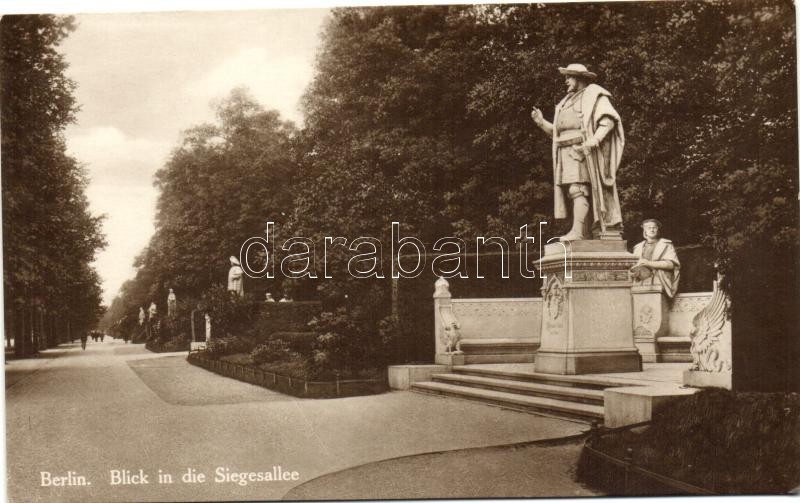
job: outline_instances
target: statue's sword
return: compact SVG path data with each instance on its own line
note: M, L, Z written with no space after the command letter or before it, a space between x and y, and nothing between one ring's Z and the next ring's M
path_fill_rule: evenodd
M584 158L587 164L587 169L590 178L592 195L592 207L594 215L600 222L601 230L604 234L606 230L605 217L606 210L604 201L602 195L601 177L598 169L598 165L595 156L595 149L588 149L588 152L584 151ZM582 131L582 136L584 145L590 137L586 131Z

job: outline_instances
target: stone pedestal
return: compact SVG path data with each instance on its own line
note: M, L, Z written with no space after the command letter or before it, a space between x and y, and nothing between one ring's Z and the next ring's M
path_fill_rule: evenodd
M638 285L631 288L633 303L633 328L634 342L642 357L642 361L650 363L659 361L659 349L657 345L657 339L668 335L669 329L669 309L667 298L663 293L663 287L659 285Z
M398 366L388 366L388 379L390 388L400 390L408 390L413 383L424 381L430 381L433 374L450 372L450 367L443 365L398 365Z
M438 365L445 365L449 367L454 366L459 366L465 364L465 356L463 352L457 353L437 353L435 356L435 363Z
M683 381L684 385L696 388L715 387L728 389L732 389L732 371L711 372L705 371L687 370L683 372Z
M700 390L689 388L683 388L676 384L664 383L652 386L615 387L604 389L604 427L613 428L652 420L654 412L661 407L669 406L669 404L684 397L690 396Z
M546 278L542 287L543 309L540 347L535 358L535 372L555 374L576 374L641 371L641 358L634 342L631 328L632 310L631 285L628 271L638 260L627 251L625 240L582 240L547 245L539 262L539 269Z

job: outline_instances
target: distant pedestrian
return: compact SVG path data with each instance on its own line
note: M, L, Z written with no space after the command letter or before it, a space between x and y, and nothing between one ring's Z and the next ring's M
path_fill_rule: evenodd
M85 332L81 334L81 341L82 349L85 350L87 342L88 336Z

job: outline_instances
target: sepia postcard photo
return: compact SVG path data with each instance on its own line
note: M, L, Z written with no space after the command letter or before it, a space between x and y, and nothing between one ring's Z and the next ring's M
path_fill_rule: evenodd
M0 101L6 501L15 502L117 502L383 500L769 495L800 493L800 291L796 5L789 0L673 1L418 4L169 2L163 5L21 4L3 7L0 19Z

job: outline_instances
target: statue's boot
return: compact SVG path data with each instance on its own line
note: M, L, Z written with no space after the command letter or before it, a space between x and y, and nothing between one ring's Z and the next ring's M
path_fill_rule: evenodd
M565 235L560 237L558 241L567 241L588 239L585 234L586 222L590 207L588 198L582 195L573 198L573 225L571 230Z

